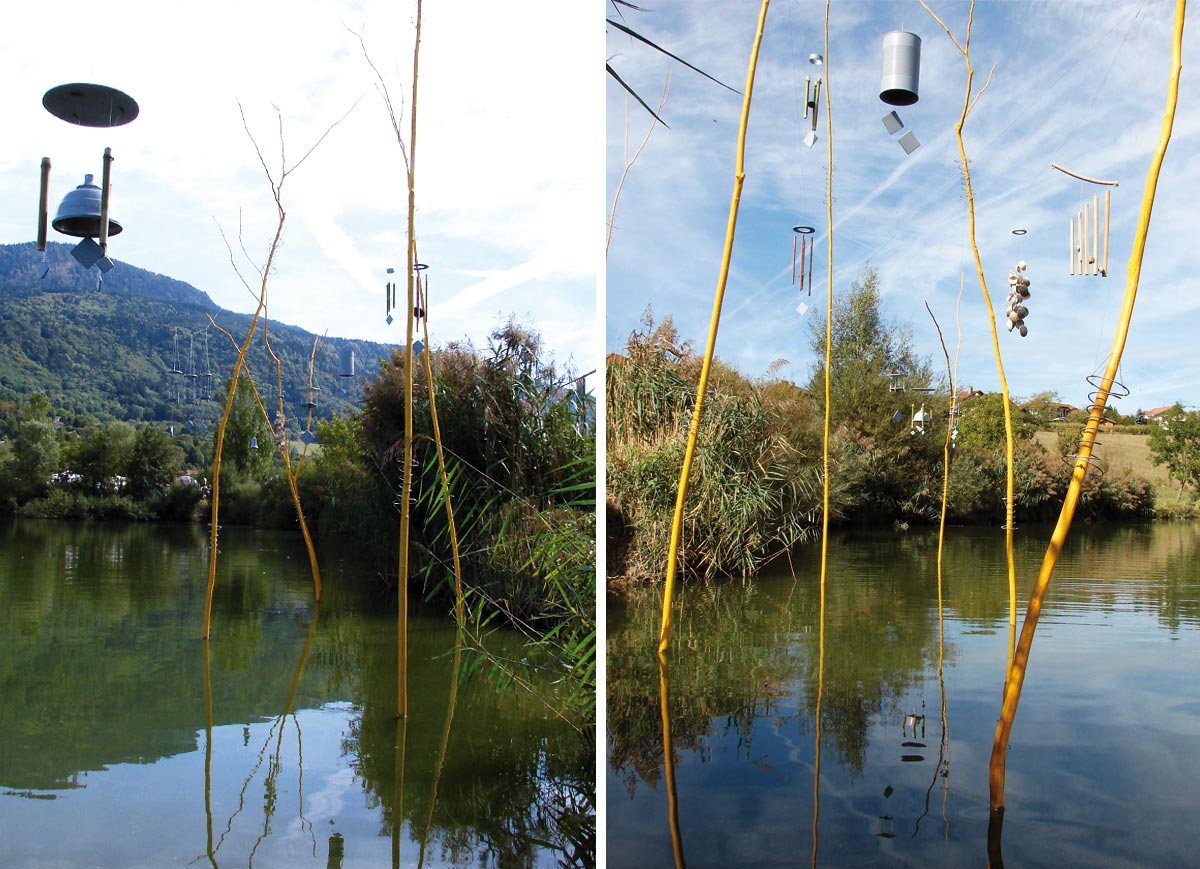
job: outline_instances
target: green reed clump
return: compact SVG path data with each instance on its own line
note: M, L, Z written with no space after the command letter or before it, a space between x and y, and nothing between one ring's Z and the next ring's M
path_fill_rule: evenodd
M692 576L750 575L763 563L813 535L820 505L819 473L805 442L805 430L785 431L784 421L802 399L798 390L785 384L772 386L779 409L763 400L763 391L727 366L715 366L693 466L681 548L684 570ZM648 314L642 328L630 334L626 356L611 357L606 368L608 509L624 532L624 546L609 551L609 574L642 579L659 574L667 556L672 513L695 394L697 360L689 345L681 344L669 318L656 327Z

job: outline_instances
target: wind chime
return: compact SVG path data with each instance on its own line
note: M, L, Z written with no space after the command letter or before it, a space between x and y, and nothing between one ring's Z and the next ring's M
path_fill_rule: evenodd
M812 265L814 257L814 241L815 228L808 225L797 225L793 228L792 265L792 286L798 286L800 292L806 292L806 271L807 273L807 294L811 297L812 281ZM799 250L799 267L797 270L797 250Z
M424 263L416 263L413 270L417 272L416 283L416 293L417 297L413 312L414 319L420 321L425 315L425 306L423 300L427 291L427 275L422 282L422 273L428 269L428 265ZM393 281L388 281L385 286L386 322L390 326L394 321L392 311L399 307L396 300L397 283ZM394 274L394 268L388 267L386 272L390 275Z
M1111 200L1111 189L1105 189L1103 208L1103 235L1101 243L1100 224L1100 198L1098 193L1093 195L1090 203L1084 198L1083 206L1069 222L1070 247L1069 262L1069 275L1107 277ZM1119 186L1118 182L1091 178L1052 163L1051 166L1069 176L1094 185L1110 188Z
M793 232L792 257L792 285L797 286L801 294L805 292L807 279L807 295L811 297L815 238L815 227L808 225L797 225L792 228ZM822 79L819 75L814 83L810 75L806 80L806 91L803 118L809 121L809 129L802 140L810 150L817 141L817 130L819 102ZM809 55L810 64L819 68L824 66L824 56L815 52ZM801 301L795 310L802 316L808 311L808 303Z
M903 31L893 31L886 34L883 40L880 88L879 99L887 105L903 107L914 105L918 101L921 38L916 34ZM895 110L882 117L882 121L889 135L894 136L904 129L904 123ZM898 137L898 142L907 155L919 148L921 144L910 128Z
M103 155L101 184L96 186L93 174L85 174L83 184L68 192L59 206L52 224L56 231L82 240L72 249L72 255L84 268L99 267L98 287L114 263L107 256L108 238L122 232L123 226L113 216L110 202L112 150L106 147ZM52 115L73 125L97 128L111 128L129 123L139 115L139 108L135 100L126 94L108 86L84 83L72 83L51 88L43 97L43 105ZM42 278L48 273L46 251L50 158L45 156L41 162L41 179L37 244L42 257Z
M1030 312L1024 303L1028 301L1031 294L1029 289L1030 281L1024 274L1027 267L1025 261L1018 261L1009 274L1009 282L1010 290L1008 295L1007 328L1010 332L1016 330L1024 338L1029 332L1024 320Z

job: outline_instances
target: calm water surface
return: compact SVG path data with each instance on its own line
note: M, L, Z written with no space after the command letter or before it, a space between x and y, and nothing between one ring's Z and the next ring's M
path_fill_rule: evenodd
M396 633L394 597L378 593L351 560L328 548L323 553L324 599L315 608L307 559L299 536L223 530L209 654L200 640L207 572L206 543L202 529L19 522L0 524L0 867L320 866L582 866L594 852L594 746L527 698L477 680L457 695L454 717L447 723L454 659L452 622L417 611L410 625L409 720L396 722Z
M1010 633L1003 533L985 529L949 529L944 558L940 623L935 534L877 534L841 537L831 544L826 600L823 668L819 661L818 552L805 556L784 576L683 590L665 680L654 656L661 602L658 590L609 602L606 834L609 866L770 866L985 865L989 801L987 767L1000 706ZM1196 866L1195 808L1200 798L1200 526L1191 523L1115 528L1076 527L1059 562L1034 643L1008 755L1002 855L1008 866ZM1022 529L1017 536L1018 620L1051 529ZM665 688L674 776L674 819L660 703ZM822 682L819 747L816 710L819 678Z

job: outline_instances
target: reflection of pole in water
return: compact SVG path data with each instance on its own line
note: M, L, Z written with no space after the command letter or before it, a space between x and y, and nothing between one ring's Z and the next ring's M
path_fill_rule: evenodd
M673 750L670 732L669 699L669 677L667 660L661 651L658 655L660 684L660 713L662 725L664 768L668 800L668 820L676 869L684 869L685 864L680 826L679 827L677 794L674 767Z
M940 714L941 730L938 763L926 793L924 811L914 826L913 839L917 834L921 820L928 814L930 795L940 773L947 784L943 793L942 816L945 823L945 836L947 840L949 826L945 811L948 792L949 761L946 757L948 742L947 702L944 675L944 628L943 563L945 524L948 504L949 474L954 433L954 428L952 424L947 427L943 448L943 481L936 564L937 582L937 600L939 649L937 670L940 693ZM949 420L954 420L957 408L957 364L962 342L962 333L959 315L965 276L961 276L959 293L956 309L956 319L958 338L956 349L955 366L951 367L949 355L940 326L927 301L925 306L935 325L946 362L950 388Z
M213 844L213 820L211 796L212 776L212 745L213 711L209 642L206 637L202 640L203 656L205 711L206 718L205 731L206 735L205 750L205 787L204 796L206 820L206 854L211 865L216 869L217 866Z
M404 777L406 754L407 717L397 718L394 760L394 787L391 831L392 869L400 869L400 839L403 833L403 818Z
M447 712L440 746L433 773L427 818L420 846L418 866L423 867L428 839L432 828L434 808L437 800L438 785L443 770L448 748L448 744L455 711L461 661L462 643L461 621L460 627L456 634L456 641L451 676Z

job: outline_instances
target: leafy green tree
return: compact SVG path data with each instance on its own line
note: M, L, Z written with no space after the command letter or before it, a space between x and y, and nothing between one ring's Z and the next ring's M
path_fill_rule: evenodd
M19 426L17 437L12 441L12 454L8 472L13 493L20 501L39 496L46 488L49 478L60 469L61 450L54 424L42 415L37 417L25 419Z
M1003 397L1002 393L991 393L965 401L960 407L961 414L958 423L957 447L962 450L974 450L993 451L1004 447L1006 437L1004 420ZM1018 442L1032 438L1037 426L1017 410L1016 406L1011 401L1014 441Z
M922 358L915 352L908 327L885 318L877 271L868 267L846 292L835 296L832 314L831 391L831 416L834 426L844 425L852 432L868 436L878 441L892 440L902 433L907 438L910 427L893 421L897 412L911 420L913 395L924 396L922 392L907 392L933 386L932 366L927 357ZM818 416L824 412L826 322L824 316L810 320L809 345L816 359L807 387L816 398Z
M181 473L183 460L182 452L171 440L170 435L149 425L137 430L124 475L127 479L127 492L136 499L145 500L166 494L174 480Z
M1161 425L1150 426L1149 439L1150 458L1157 465L1166 465L1171 478L1177 480L1181 486L1191 486L1194 491L1200 491L1200 414L1186 412L1178 401L1161 417Z
M1020 405L1021 411L1037 426L1044 429L1049 429L1050 423L1058 419L1059 409L1063 403L1057 392L1048 390L1036 393ZM1016 419L1016 414L1014 414L1014 422Z
M237 392L225 432L222 461L231 463L238 471L258 480L264 477L269 469L274 451L274 444L271 431L264 420L254 398L251 385L244 375L238 381ZM215 452L216 426L213 431L214 455Z
M72 439L64 450L64 459L66 467L82 476L85 490L94 491L106 488L113 477L119 475L127 468L134 444L136 433L134 427L128 423L115 421L95 428Z

